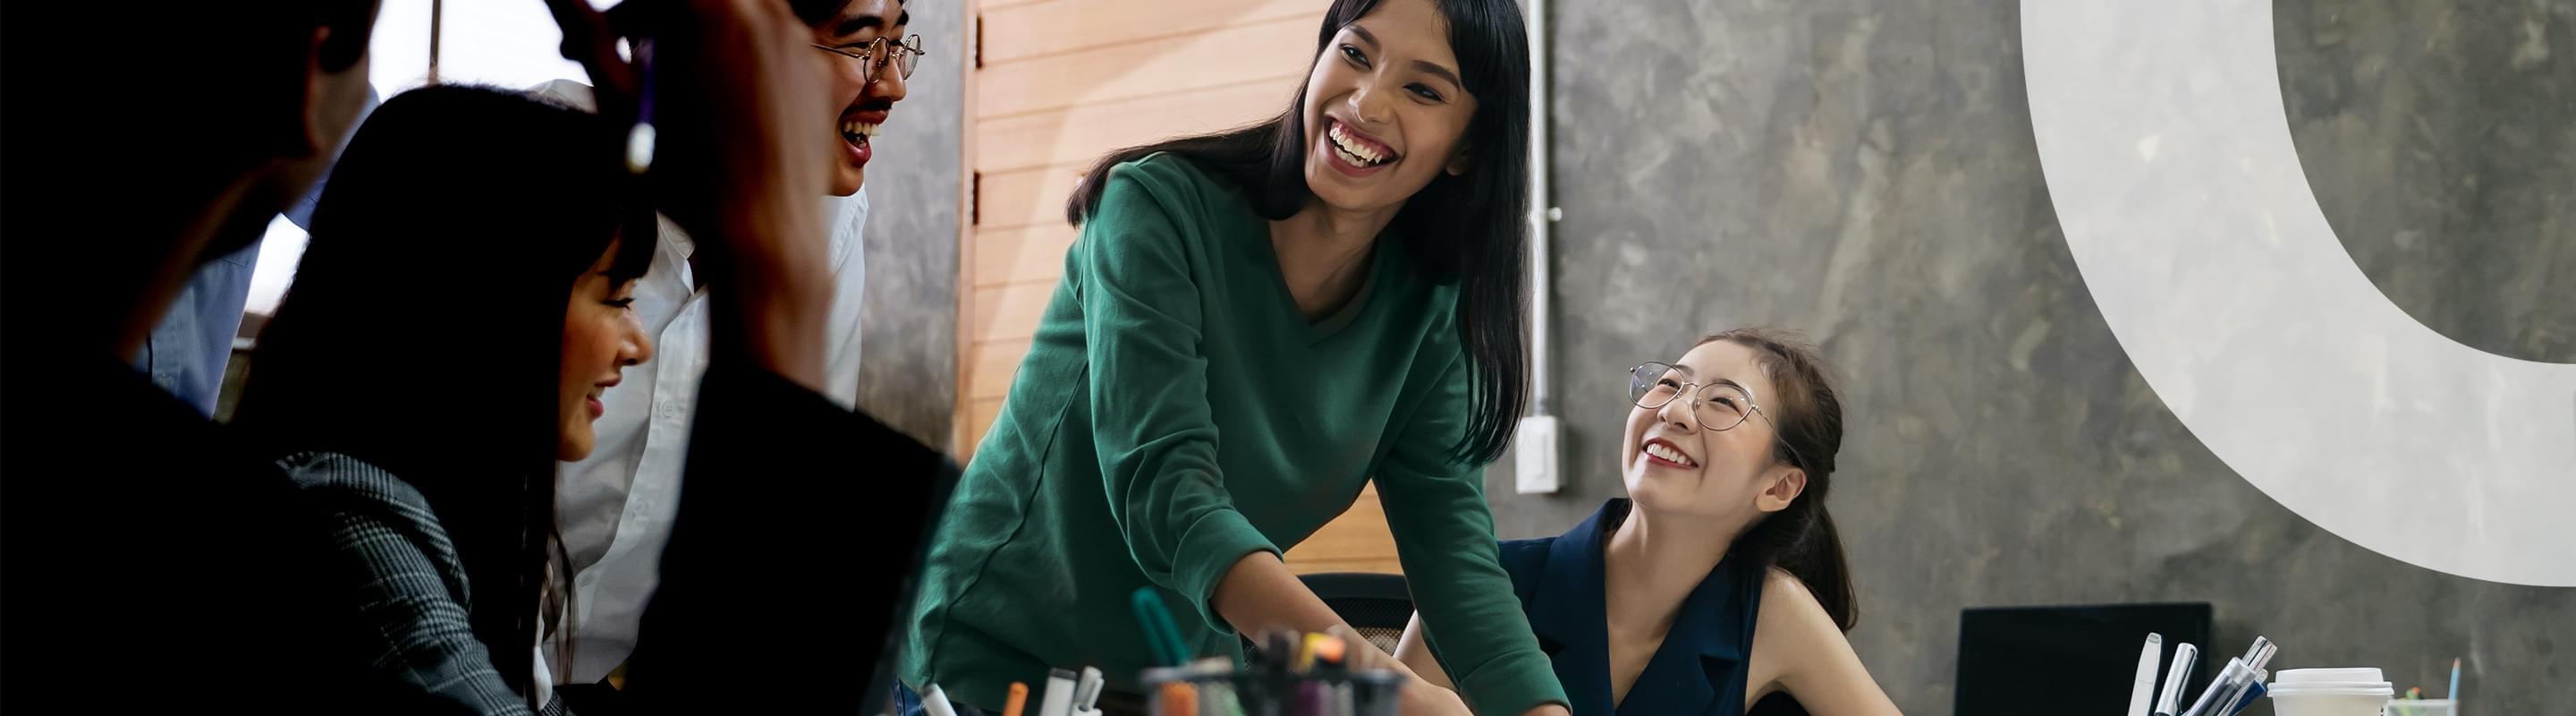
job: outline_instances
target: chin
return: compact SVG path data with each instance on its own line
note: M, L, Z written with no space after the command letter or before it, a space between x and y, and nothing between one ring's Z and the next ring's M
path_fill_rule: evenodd
M1640 507L1649 508L1661 508L1674 505L1678 502L1687 502L1691 486L1671 484L1678 475L1656 476L1652 470L1638 468L1623 477L1628 497ZM1681 494L1670 494L1679 490Z
M577 437L569 437L559 442L557 460L565 462L575 462L585 459L592 451L594 446L590 436L585 435Z
M846 197L851 196L859 192L864 182L864 171L857 168L844 168L833 177L829 191L833 196Z

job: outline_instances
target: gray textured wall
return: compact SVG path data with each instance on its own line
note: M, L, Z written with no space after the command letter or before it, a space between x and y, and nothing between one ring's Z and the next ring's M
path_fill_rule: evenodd
M945 452L950 443L957 400L958 251L962 80L966 65L962 2L910 2L911 32L922 35L927 53L877 140L866 183L872 207L865 236L867 278L863 319L861 407L885 423Z
M1567 489L1555 496L1515 496L1508 459L1487 476L1498 527L1507 538L1559 533L1621 489L1615 471L1627 365L1677 355L1700 332L1765 323L1806 330L1843 371L1850 416L1832 508L1848 542L1863 607L1853 642L1874 674L1908 714L1950 713L1959 609L1970 606L2176 600L2214 602L2219 622L2212 653L2235 653L2258 632L2283 645L2278 666L2381 665L2400 686L2438 686L2453 655L2468 658L2463 686L2480 714L2576 714L2576 592L2470 581L2402 564L2323 532L2256 490L2198 443L2140 378L2097 312L2056 225L2031 132L2015 2L1633 0L1559 3L1552 14L1557 226L1557 411L1566 420ZM2317 197L2360 266L2400 307L2441 333L2492 352L2535 360L2576 361L2576 41L2576 2L2436 3L2282 0L2275 5L2279 60L2292 127Z

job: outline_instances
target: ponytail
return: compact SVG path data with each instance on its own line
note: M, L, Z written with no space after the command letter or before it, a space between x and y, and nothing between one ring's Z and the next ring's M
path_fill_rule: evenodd
M1753 349L1778 395L1771 396L1770 415L1778 434L1779 459L1800 469L1807 475L1804 489L1787 507L1762 519L1735 540L1729 556L1789 573L1803 583L1841 630L1848 631L1857 623L1857 602L1845 549L1826 506L1842 432L1842 408L1837 390L1816 348L1789 332L1749 327L1705 337L1698 344L1729 341Z

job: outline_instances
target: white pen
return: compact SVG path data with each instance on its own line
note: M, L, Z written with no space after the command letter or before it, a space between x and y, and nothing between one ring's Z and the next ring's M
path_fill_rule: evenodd
M1071 716L1097 716L1097 700L1105 684L1102 672L1095 667L1085 666L1082 671L1072 699Z
M2181 706L2180 701L2191 671L2196 662L2197 647L2189 643L2179 643L2171 664L2166 671L2161 696L2154 710L2155 716L2176 716L2177 710Z
M1042 697L1039 716L1070 716L1070 708L1075 689L1074 672L1059 668L1051 671Z
M920 695L924 710L931 716L957 716L953 706L946 697L943 690L937 684L930 684Z
M2152 632L2146 637L2137 666L2127 712L2128 716L2148 716L2157 676L2157 669L2161 655L2162 636Z

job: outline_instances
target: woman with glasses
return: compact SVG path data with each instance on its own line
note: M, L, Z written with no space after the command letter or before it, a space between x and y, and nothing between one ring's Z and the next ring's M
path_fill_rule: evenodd
M1563 713L1562 696L1500 569L1479 467L1501 452L1522 410L1526 367L1522 330L1528 48L1518 6L1511 0L1338 0L1327 10L1302 92L1276 118L1240 129L1120 150L1098 163L1069 202L1069 218L1083 229L1000 413L980 444L934 539L899 677L913 690L937 686L960 705L998 711L1012 682L1044 684L1052 668L1098 667L1108 676L1109 714L1134 708L1139 672L1157 661L1130 607L1140 589L1168 603L1190 656L1237 656L1241 634L1348 628L1278 557L1347 509L1373 479L1407 572L1458 678L1458 694L1424 685L1406 690L1406 714L1464 713L1459 692L1483 714Z
M1825 505L1842 436L1842 403L1820 355L1788 333L1742 328L1707 337L1674 363L1648 362L1628 371L1633 408L1625 425L1620 467L1629 498L1614 498L1564 536L1502 542L1502 562L1577 716L1628 714L1743 714L1771 695L1786 693L1796 704L1765 703L1760 711L1799 705L1816 714L1896 714L1896 708L1865 670L1843 634L1856 622L1856 603L1844 551ZM1398 656L1435 683L1445 679L1424 646L1425 625L1417 616L1400 643Z

